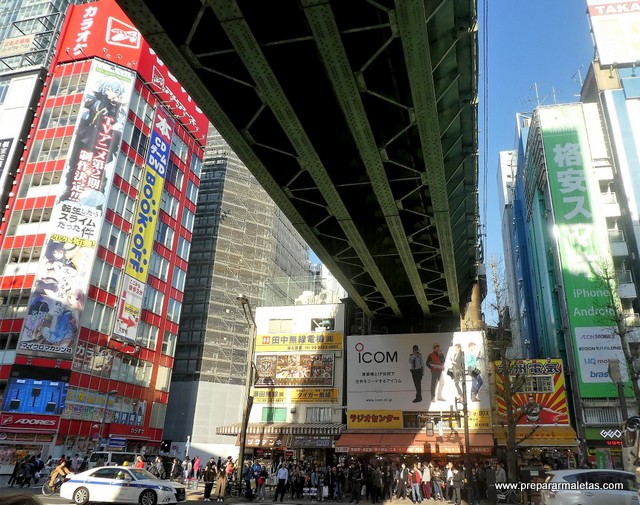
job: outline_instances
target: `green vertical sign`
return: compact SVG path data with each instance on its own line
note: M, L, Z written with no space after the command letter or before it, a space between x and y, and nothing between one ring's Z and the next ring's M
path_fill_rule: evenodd
M599 276L603 263L612 264L604 218L598 213L597 206L600 191L598 182L591 174L591 158L582 105L577 104L539 109L538 113L548 171L548 179L554 217L554 233L559 249L568 316L578 374L580 396L589 398L617 396L617 391L608 374L609 359L619 359L622 365L624 359L619 336L615 334L613 311L606 285ZM622 372L626 378L626 367Z

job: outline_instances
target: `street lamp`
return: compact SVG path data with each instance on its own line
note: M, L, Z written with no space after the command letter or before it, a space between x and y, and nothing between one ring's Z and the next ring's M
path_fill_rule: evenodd
M240 434L240 442L238 467L240 479L242 478L242 473L244 465L246 436L247 434L248 421L253 403L253 396L250 391L253 384L254 373L253 370L253 362L256 334L256 324L252 309L249 300L246 295L239 295L236 299L241 305L246 319L250 329L247 359L247 370L245 380L246 401L244 406Z
M107 394L103 413L99 429L99 439L98 448L100 448L103 437L103 432L106 419L106 416L110 397L118 394L118 390L110 390Z

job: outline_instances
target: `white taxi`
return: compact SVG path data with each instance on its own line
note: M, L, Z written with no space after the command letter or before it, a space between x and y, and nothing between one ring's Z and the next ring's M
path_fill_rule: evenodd
M60 497L71 500L78 505L84 505L90 502L111 503L131 503L146 505L177 504L186 500L185 486L179 483L161 480L146 470L125 466L110 466L106 467L99 467L74 475L61 485L60 492Z

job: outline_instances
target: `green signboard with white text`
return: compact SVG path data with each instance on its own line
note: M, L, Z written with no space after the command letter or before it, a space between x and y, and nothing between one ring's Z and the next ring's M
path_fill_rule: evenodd
M620 359L623 379L627 378L624 356L619 337L615 332L613 314L607 284L602 279L602 266L612 264L604 218L598 210L600 187L592 172L591 157L582 105L577 104L558 107L542 108L538 111L548 171L548 178L555 222L554 233L559 249L568 316L577 369L580 396L588 398L617 396L616 387L608 376L609 359Z

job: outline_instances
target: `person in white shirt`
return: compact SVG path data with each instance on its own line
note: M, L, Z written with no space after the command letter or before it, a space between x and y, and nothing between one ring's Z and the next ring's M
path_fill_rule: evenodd
M507 481L505 469L503 467L501 463L497 463L496 470L495 479L496 483L506 483Z
M289 472L285 465L281 463L278 469L277 474L277 485L273 502L276 502L279 494L280 494L280 502L282 502L284 498L286 488L286 484L288 480L289 476Z

